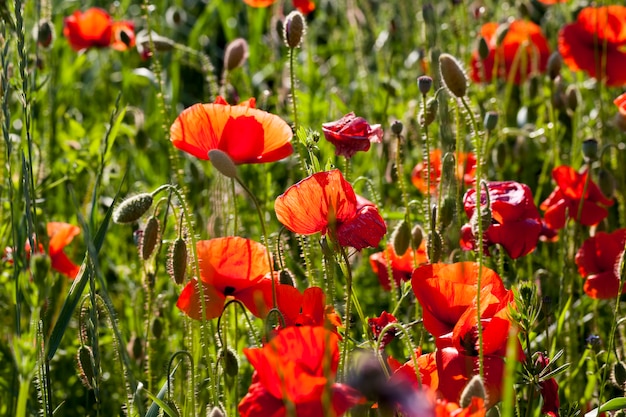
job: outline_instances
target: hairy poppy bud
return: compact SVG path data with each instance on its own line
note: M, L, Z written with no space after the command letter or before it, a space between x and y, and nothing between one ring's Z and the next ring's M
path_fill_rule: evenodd
M37 41L38 44L44 48L48 48L53 42L55 33L53 24L49 20L42 19L35 28L33 35Z
M583 158L586 163L590 163L598 160L598 141L592 138L584 141L582 147Z
M456 206L455 198L451 195L447 195L442 201L439 210L439 223L442 230L451 224L453 220Z
M412 230L411 233L412 246L414 249L418 249L421 245L423 240L424 235L424 231L422 227L419 225L415 225Z
M562 58L559 52L555 51L549 56L547 64L547 73L551 80L555 80L560 74L562 67L563 63Z
M161 318L157 317L153 320L152 324L151 329L153 336L157 339L158 339L162 336L163 332L163 322Z
M208 156L210 160L216 169L225 176L229 178L237 178L237 169L235 164L228 154L218 149L213 149L208 152Z
M426 76L419 76L417 80L418 87L421 93L424 95L428 94L432 87L433 81L432 77Z
M576 86L572 84L567 87L565 94L565 100L567 109L569 113L573 113L576 111L579 102L578 97L578 92Z
M408 224L405 220L402 220L396 227L393 232L391 237L394 251L398 256L404 255L409 248L411 241L411 231Z
M229 43L226 47L224 57L224 66L227 71L232 71L237 68L243 65L248 56L248 44L246 40L242 38L237 38Z
M477 49L480 60L482 61L486 60L489 56L490 52L490 49L486 39L485 38L481 36L478 41L478 44Z
M238 373L239 367L239 360L236 353L233 349L228 348L221 350L220 354L222 361L222 366L226 375L230 377L236 377Z
M77 359L77 363L79 374L80 379L84 386L90 389L94 389L93 383L95 379L95 361L92 350L89 346L83 345L78 349Z
M171 246L168 260L167 271L171 278L179 285L183 283L186 275L188 254L187 248L185 240L181 238L177 238Z
M300 46L303 38L306 32L306 23L303 15L298 11L293 11L286 17L284 27L284 40L286 44L289 48L296 48Z
M608 198L613 198L615 192L616 186L616 181L614 176L605 168L601 167L598 172L597 184L603 194Z
M451 54L444 53L439 56L439 66L441 77L446 87L452 95L458 98L464 97L467 92L467 76L458 61Z
M498 113L491 111L485 114L484 122L484 126L485 130L490 131L492 131L496 127L498 120Z
M142 235L140 243L140 252L143 260L149 259L157 245L158 241L160 237L160 224L159 220L155 216L151 216L148 221Z
M114 222L122 224L127 223L133 223L143 216L150 208L153 203L153 196L148 193L142 193L124 200L114 211L112 217Z
M432 264L437 262L441 259L443 248L443 243L441 235L436 231L434 230L429 233L426 246L427 246L428 262Z
M484 383L479 375L474 375L467 384L463 390L461 394L459 405L463 408L467 408L471 403L472 398L476 397L481 398L484 400L486 399L486 393Z
M435 98L430 98L427 102L425 107L420 114L419 120L421 125L425 127L430 125L435 119L437 114L438 106L438 100Z

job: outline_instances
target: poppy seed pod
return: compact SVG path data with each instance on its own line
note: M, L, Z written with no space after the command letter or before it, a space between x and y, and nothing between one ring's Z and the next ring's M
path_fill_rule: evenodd
M208 152L208 156L215 168L221 173L228 178L237 178L237 171L236 166L232 159L228 155L228 154L218 149L213 149Z
M403 123L397 120L393 122L391 126L391 130L394 135L398 136L402 133L403 127Z
M474 375L467 384L463 390L460 399L459 405L463 408L468 407L471 403L472 398L475 397L482 398L484 401L486 398L486 393L484 383L479 375Z
M582 150L584 162L588 163L593 162L598 160L598 141L592 138L584 141L582 145Z
M304 16L298 11L293 11L286 17L284 27L284 40L287 46L292 49L296 48L300 46L306 32L306 24Z
M421 93L424 95L428 94L432 87L433 81L432 77L426 76L419 76L417 80L418 87Z
M245 62L248 56L248 44L246 40L242 38L237 38L229 43L226 47L224 57L224 66L227 71L232 71L237 68L242 66Z
M465 96L467 92L467 85L468 79L459 62L450 54L445 53L440 55L439 60L439 66L441 77L446 87L452 95L458 98L461 98Z
M148 193L142 193L124 200L114 211L112 217L114 222L119 224L132 223L136 221L146 213L153 203L153 196Z

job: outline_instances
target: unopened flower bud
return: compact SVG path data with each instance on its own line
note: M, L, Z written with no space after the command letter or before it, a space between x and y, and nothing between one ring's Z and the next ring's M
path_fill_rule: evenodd
M248 44L246 40L242 38L237 38L229 43L226 47L224 57L224 66L227 71L232 71L237 68L244 64L248 56Z
M409 248L411 243L411 231L408 224L405 220L402 220L396 227L393 232L391 237L392 241L392 245L395 253L399 256L404 255Z
M428 262L432 264L438 262L441 258L443 250L443 243L441 235L436 231L434 230L429 233L426 246L428 257Z
M598 160L598 141L592 138L584 141L582 147L583 158L586 163L590 163Z
M477 49L480 60L483 61L487 59L489 57L490 53L490 49L486 39L485 38L481 36L478 41L478 44Z
M549 56L547 64L547 73L551 80L555 80L560 74L562 67L563 63L562 58L559 52L555 51Z
M451 224L454 218L456 206L455 198L451 195L447 195L442 201L438 212L439 217L438 221L442 230Z
M615 178L608 170L603 167L601 167L598 172L597 184L603 194L608 198L613 198L616 188L617 184Z
M483 235L491 225L492 218L490 209L486 207L481 207L481 215L479 219L478 215L478 210L475 211L470 220L470 224L472 228L472 232L475 236L479 236L479 220L481 221L481 226Z
M239 360L235 351L229 348L221 350L220 357L221 355L222 365L223 369L226 375L230 377L236 377L238 373L239 367Z
M462 408L467 408L471 403L472 398L476 397L481 398L484 400L486 399L486 392L484 384L480 376L475 374L470 380L465 387L462 392L459 404Z
M485 114L484 122L484 126L485 130L490 131L492 131L496 127L498 120L498 113L491 111Z
M428 94L432 87L433 81L432 77L426 76L419 76L417 80L418 87L421 93L424 95Z
M430 2L425 4L422 7L422 13L424 21L427 25L435 25L436 23L436 18L433 5Z
M160 317L156 317L153 321L152 324L151 329L153 336L157 339L158 339L162 336L163 332L163 321Z
M438 100L433 97L428 100L425 107L422 111L419 116L419 121L422 126L426 127L430 125L435 119L437 114L438 108Z
M510 29L510 25L508 23L504 23L504 24L499 25L495 32L496 46L501 46Z
M286 44L289 48L296 48L300 46L303 38L306 32L306 22L304 16L298 11L292 11L286 18L285 20L283 37Z
M417 249L421 246L423 239L424 235L424 231L422 227L419 225L415 225L412 230L411 233L412 248Z
M153 252L156 247L160 237L160 224L159 220L155 216L151 216L148 220L145 228L142 235L140 243L140 251L142 259L145 260L149 259Z
M179 237L173 243L170 248L167 267L167 271L171 278L179 285L183 284L186 274L187 268L188 252L185 240Z
M95 360L93 356L93 353L90 347L83 344L79 349L77 355L77 364L80 378L84 386L90 389L93 389L93 383L95 379Z
M114 222L123 224L126 223L133 223L143 216L150 208L153 203L153 196L148 193L142 193L124 200L114 211L112 217Z
M611 374L611 381L618 387L623 390L626 388L626 364L621 361L617 361L613 366Z
M394 135L398 136L402 133L403 127L403 123L397 120L391 124L391 130Z
M235 164L228 154L218 149L213 149L208 152L208 156L210 160L216 169L221 173L228 178L237 178L237 169Z
M572 84L567 87L565 94L565 101L568 112L572 114L576 111L579 102L578 97L578 92L576 86Z
M34 36L40 46L44 48L48 48L53 42L55 33L53 24L47 19L42 19L35 28L33 36Z
M280 284L287 285L289 285L295 287L295 280L293 275L289 270L285 269L284 269L280 271L279 276L279 280Z
M444 53L439 56L439 66L441 77L446 87L452 95L458 98L464 97L467 92L467 86L468 78L458 61L451 54Z

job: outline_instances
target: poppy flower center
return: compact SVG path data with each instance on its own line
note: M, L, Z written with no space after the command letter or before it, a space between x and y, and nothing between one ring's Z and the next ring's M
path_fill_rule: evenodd
M224 290L224 295L227 296L233 295L236 289L234 287L230 286L226 286Z
M235 163L249 162L253 162L263 153L264 145L264 130L263 125L252 116L240 116L235 118L230 117L224 127L218 148L228 154Z

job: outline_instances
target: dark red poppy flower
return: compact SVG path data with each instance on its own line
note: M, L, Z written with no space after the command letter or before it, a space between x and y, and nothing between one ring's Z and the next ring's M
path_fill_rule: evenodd
M76 11L71 15L64 19L64 34L73 49L77 51L93 47L98 47L102 48L111 46L114 49L122 51L134 46L135 41L134 24L128 21L113 22L109 14L105 11L99 8L90 8L84 12Z
M559 417L560 402L558 392L558 383L554 378L550 378L539 382L542 399L543 397L543 402L541 411L542 415L547 415L551 417ZM535 366L539 372L546 368L550 362L550 360L547 356L540 352L538 352L535 362Z
M491 213L491 225L483 231L483 242L486 247L499 243L513 259L526 255L534 249L543 230L543 224L533 200L532 192L528 186L514 181L488 182ZM464 210L470 221L462 227L461 236L461 248L468 250L476 249L476 238L475 234L478 220L476 216L476 190L472 188L466 192L464 199ZM481 214L487 213L486 195L481 191Z
M341 416L349 409L363 400L360 394L349 386L333 382L337 371L339 359L338 336L322 327L301 326L284 328L271 341L261 348L244 349L244 353L255 370L252 383L247 394L239 404L238 411L242 417L265 416L287 416L285 401L289 401L295 409L295 415L310 417L328 415ZM325 409L323 399L325 395L329 396L331 410Z
M591 76L604 82L609 86L620 86L626 84L626 48L626 6L611 5L610 6L590 7L583 8L578 14L576 22L564 26L559 33L558 42L559 52L570 69L575 71L584 70Z
M383 311L379 317L373 318L368 318L368 325L373 334L375 341L379 339L382 329L386 326L391 323L397 323L396 317L389 313ZM396 329L391 329L385 333L379 345L381 350L394 339L397 333Z
M292 138L292 130L282 119L277 116L255 108L255 100L251 99L239 105L229 106L222 97L218 97L214 103L208 104L196 104L186 109L179 115L170 128L170 137L174 146L198 158L205 160L209 160L208 151L215 149L223 151L237 164L275 162L292 154L293 148L290 142Z
M206 320L220 316L226 299L231 297L241 301L256 317L262 317L272 306L272 281L266 248L260 243L239 237L225 237L197 242L197 251L200 268L200 281L202 285L205 298L204 305ZM185 287L178 298L177 307L190 317L198 320L202 318L201 302L198 281L194 277Z
M567 219L566 215L571 218L586 226L596 225L608 215L607 206L613 205L613 200L603 195L599 187L590 179L583 197L587 176L587 171L581 174L568 166L560 166L553 169L552 174L557 186L547 199L539 207L545 211L544 220L548 228L558 230L564 227ZM582 199L582 209L579 217L579 211Z
M452 332L462 316L470 306L474 305L477 292L478 264L473 262L462 262L451 264L440 263L423 265L414 270L411 281L413 290L423 309L423 317L424 327L436 337ZM509 300L511 296L509 291L505 288L500 277L495 271L483 266L481 282L481 303L482 317L491 317L501 308L503 300Z
M310 0L292 0L293 6L299 10L302 14L306 15L310 13L315 10L315 3ZM264 8L274 4L277 0L243 0L246 4L252 7L259 8Z
M508 30L501 44L497 46L498 23L492 22L484 24L481 29L480 34L485 40L489 48L489 55L482 61L477 50L473 51L471 62L471 78L476 82L490 82L494 76L507 81L514 71L513 82L519 84L528 78L531 74L545 71L550 53L548 42L539 26L532 22L524 20L516 20L508 24Z
M350 112L337 121L322 124L322 130L326 139L334 145L336 154L350 158L358 151L368 151L372 142L378 143L382 141L383 133L380 124L370 125L364 118L355 116L354 112Z
M591 298L606 299L613 298L618 295L620 282L619 273L619 261L625 247L626 241L626 228L622 228L611 233L599 232L586 240L576 254L575 259L579 272L586 280L584 286L584 290ZM626 285L622 292L626 294Z
M319 172L304 179L292 186L275 200L275 209L278 220L286 227L293 232L305 235L317 233L328 234L342 246L351 246L360 251L366 247L376 247L386 232L386 226L376 207L370 202L364 199L359 200L355 194L351 186L343 177L340 171L335 169L327 172Z
M384 290L391 291L391 283L388 272L388 265L391 263L392 276L395 282L396 287L399 287L403 281L408 281L411 277L415 261L418 266L428 262L425 244L424 240L416 251L409 250L402 256L398 256L395 252L392 245L388 244L385 251L372 254L369 259L372 270L378 277L380 283Z
M463 182L465 186L469 186L475 183L475 179L476 159L474 153L463 153L457 152L456 159L457 164L455 173L458 180ZM436 194L438 190L439 184L442 174L442 150L436 149L430 152L430 190L431 194ZM424 194L428 192L426 170L427 165L420 161L412 170L411 180L414 186Z

